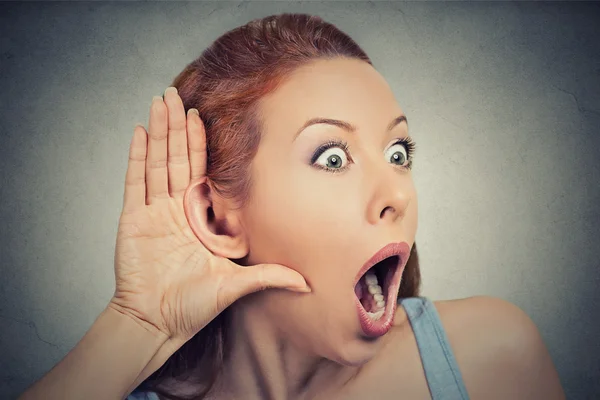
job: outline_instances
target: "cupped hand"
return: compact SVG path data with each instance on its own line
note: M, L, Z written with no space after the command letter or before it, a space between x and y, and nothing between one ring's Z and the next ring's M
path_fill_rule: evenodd
M132 317L148 329L156 330L168 337L187 341L221 312L239 298L250 293L269 288L281 288L301 292L310 291L303 277L297 272L284 266L275 264L263 264L247 267L240 266L225 258L214 255L204 247L189 225L184 208L184 194L191 181L205 179L206 161L206 138L203 124L195 109L189 109L186 117L182 101L176 90L169 88L163 97L155 96L151 105L148 132L140 125L136 126L130 146L123 207L119 222L115 254L115 266L116 288L109 306Z

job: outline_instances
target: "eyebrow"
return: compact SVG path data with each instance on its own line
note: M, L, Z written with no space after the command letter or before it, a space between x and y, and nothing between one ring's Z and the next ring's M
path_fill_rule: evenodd
M357 128L350 123L345 121L327 118L322 118L318 117L316 118L312 118L305 122L301 128L296 132L294 136L294 140L299 136L301 132L309 126L317 124L326 124L339 127L346 131L350 133L356 132ZM408 123L407 119L405 115L400 115L394 119L388 124L387 131L391 131L395 126L403 122Z

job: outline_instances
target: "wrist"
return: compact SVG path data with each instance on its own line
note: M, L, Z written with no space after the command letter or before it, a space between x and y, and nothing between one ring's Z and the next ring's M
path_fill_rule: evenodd
M138 317L131 311L112 300L108 304L103 313L110 315L126 323L130 323L132 322L140 328L143 333L143 331L160 341L164 342L168 340L169 336L155 325Z

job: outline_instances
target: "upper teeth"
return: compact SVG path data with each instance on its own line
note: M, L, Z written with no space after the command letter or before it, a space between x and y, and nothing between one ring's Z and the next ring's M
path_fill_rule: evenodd
M370 272L366 274L365 279L367 284L370 285L377 285L378 281L376 275L375 275Z
M382 288L378 285L378 281L376 275L369 271L365 276L365 280L367 284L368 292L372 295L376 305L379 308L385 308L385 303L384 297L382 294Z
M368 285L368 290L370 294L381 294L382 292L382 288L377 284L373 285Z

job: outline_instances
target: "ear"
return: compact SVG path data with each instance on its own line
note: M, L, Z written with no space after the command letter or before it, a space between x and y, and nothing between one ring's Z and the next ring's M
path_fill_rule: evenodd
M246 256L249 251L248 241L240 219L239 210L232 208L233 202L218 195L214 189L211 181L204 177L191 182L184 195L184 209L188 223L196 236L209 251L216 255L230 259L240 259Z

